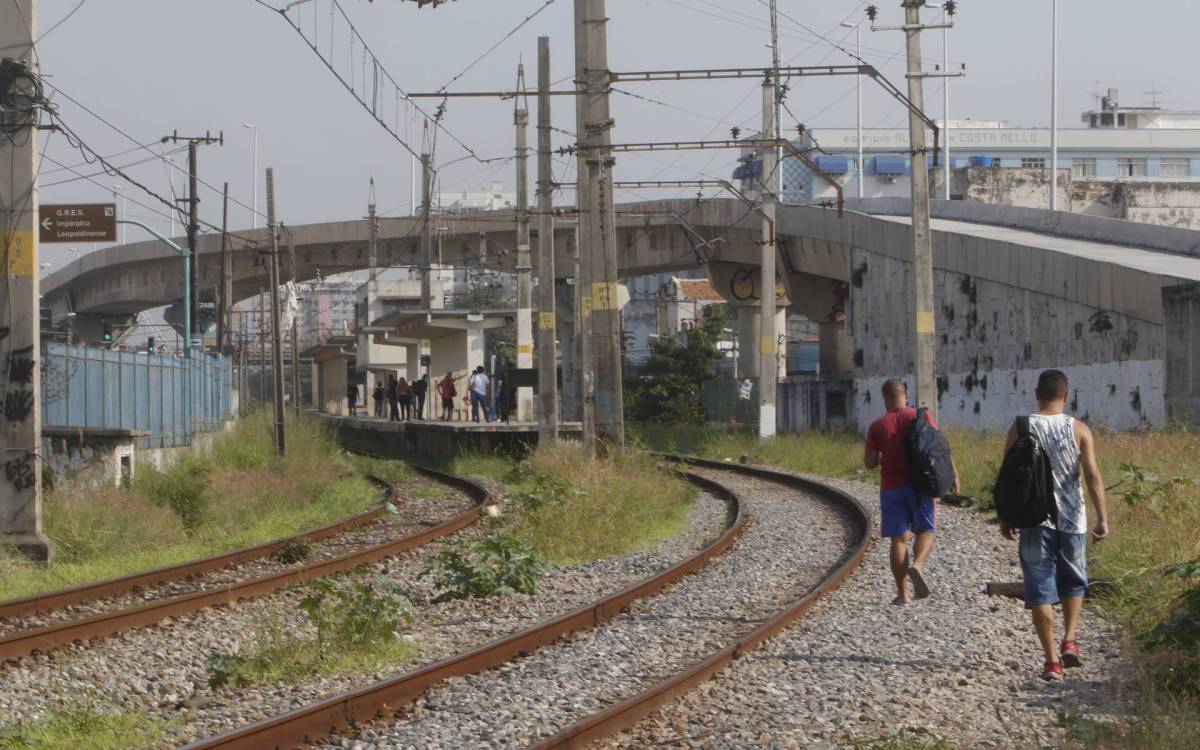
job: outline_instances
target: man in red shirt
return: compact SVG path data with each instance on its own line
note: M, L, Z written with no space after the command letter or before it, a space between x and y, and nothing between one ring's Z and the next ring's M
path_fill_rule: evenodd
M905 439L916 417L916 410L907 405L907 386L900 379L890 379L883 384L882 392L887 413L872 424L867 433L863 463L868 468L881 467L880 495L881 511L881 536L891 538L890 562L898 594L893 604L903 605L909 602L908 580L912 581L913 592L918 599L928 597L930 592L923 566L932 551L936 529L936 498L918 495L910 484ZM908 546L912 534L917 535L910 564ZM958 472L954 466L954 491L958 491ZM930 426L937 427L930 417Z

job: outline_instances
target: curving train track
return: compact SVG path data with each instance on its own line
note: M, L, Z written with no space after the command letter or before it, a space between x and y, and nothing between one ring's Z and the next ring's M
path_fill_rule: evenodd
M104 638L168 618L194 613L205 608L270 594L287 586L351 570L421 546L454 533L476 522L490 494L478 483L426 467L413 466L424 478L461 492L472 501L469 509L435 525L414 529L390 518L383 506L306 533L225 554L114 579L0 603L0 658L10 659L57 648L76 642ZM301 565L268 564L266 559L287 545L296 541L321 545L316 561ZM388 501L395 500L395 487L377 478L371 479L386 489ZM209 581L218 570L221 574L218 582Z
M687 478L730 507L729 524L720 536L697 553L650 578L597 601L486 644L394 677L189 744L186 749L286 748L334 742L333 747L350 746L354 735L373 747L399 747L534 746L540 748L581 747L626 728L704 680L805 613L816 600L834 589L862 560L870 540L868 514L854 498L828 485L772 470L668 456L692 465ZM802 558L787 555L794 525L805 523L815 532Z

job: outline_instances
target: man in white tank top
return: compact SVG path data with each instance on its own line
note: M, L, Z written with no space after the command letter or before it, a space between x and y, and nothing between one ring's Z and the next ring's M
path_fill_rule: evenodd
M1097 463L1094 437L1088 426L1065 413L1068 396L1068 378L1059 370L1047 370L1040 375L1036 392L1038 410L1030 416L1030 433L1050 459L1057 511L1057 522L1048 519L1041 526L1020 530L1020 558L1023 575L1025 607L1032 611L1033 623L1045 654L1042 678L1048 680L1061 679L1064 667L1079 667L1082 662L1075 635L1088 583L1086 564L1087 515L1081 478L1086 479L1087 492L1096 512L1097 522L1091 533L1097 543L1108 535L1107 507L1103 479ZM1061 602L1065 634L1060 649L1055 651L1053 605ZM1015 421L1009 431L1005 451L1019 438ZM1002 524L1001 531L1008 540L1014 539L1013 530Z

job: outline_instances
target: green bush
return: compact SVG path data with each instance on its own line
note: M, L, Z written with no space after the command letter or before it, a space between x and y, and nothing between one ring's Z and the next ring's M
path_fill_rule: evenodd
M168 508L177 515L190 535L205 521L208 503L206 494L212 470L211 463L200 457L188 456L166 471L149 470L142 474L139 482L150 500L160 507Z
M536 593L537 578L543 573L554 569L554 565L532 546L506 533L492 533L488 537L463 544L460 549L446 548L433 558L421 574L422 578L432 576L439 593L434 602L441 602L458 599L504 596L514 593Z

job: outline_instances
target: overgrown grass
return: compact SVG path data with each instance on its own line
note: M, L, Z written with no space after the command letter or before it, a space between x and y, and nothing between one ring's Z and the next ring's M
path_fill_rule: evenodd
M418 476L411 466L403 461L382 459L375 458L358 454L349 454L347 458L351 465L361 472L374 475L386 481L399 484L409 482Z
M646 548L678 532L686 518L688 508L695 495L693 488L678 476L661 468L657 461L642 451L630 451L624 455L599 459L590 459L579 445L565 442L539 449L518 466L514 460L497 456L463 456L452 463L451 472L503 482L513 502L500 523L503 529L537 548L556 565L569 565L627 553ZM541 500L521 500L535 495Z
M149 715L125 711L106 711L91 706L58 710L31 721L24 720L0 726L0 750L78 750L83 747L92 750L123 750L130 747L142 747L158 743L170 728L170 723Z
M1168 619L1178 598L1196 580L1163 574L1168 566L1200 558L1200 435L1177 431L1118 433L1096 432L1101 469L1107 485L1111 538L1090 546L1091 577L1108 582L1094 600L1124 626L1135 642ZM851 432L817 432L783 435L761 444L751 431L641 425L633 431L637 438L657 449L691 452L712 458L736 460L742 456L797 472L878 481L877 473L862 469L862 438ZM1143 667L1140 684L1133 690L1140 707L1104 738L1080 743L1090 747L1200 748L1200 707L1195 692L1176 694L1163 688L1164 683L1180 684L1179 671L1200 663L1194 644L1190 649L1144 655L1134 651ZM965 493L987 504L1002 456L1004 435L948 429L948 434ZM1139 483L1130 467L1158 479Z
M255 648L246 653L212 653L207 660L210 688L242 687L276 682L297 683L308 681L315 675L334 675L371 672L385 666L409 660L420 649L402 632L415 620L411 605L401 593L399 582L359 571L348 579L315 581L308 586L309 593L296 606L306 619L302 628L288 627L279 620L260 630Z
M287 427L288 455L282 459L275 456L270 415L258 411L215 439L211 449L190 454L170 469L160 472L145 464L138 466L138 477L132 488L64 486L47 493L44 509L46 534L55 542L56 561L50 568L28 565L12 554L0 555L0 600L126 574L253 545L324 525L369 508L380 500L379 490L366 481L336 443L330 431L312 420L288 420Z

